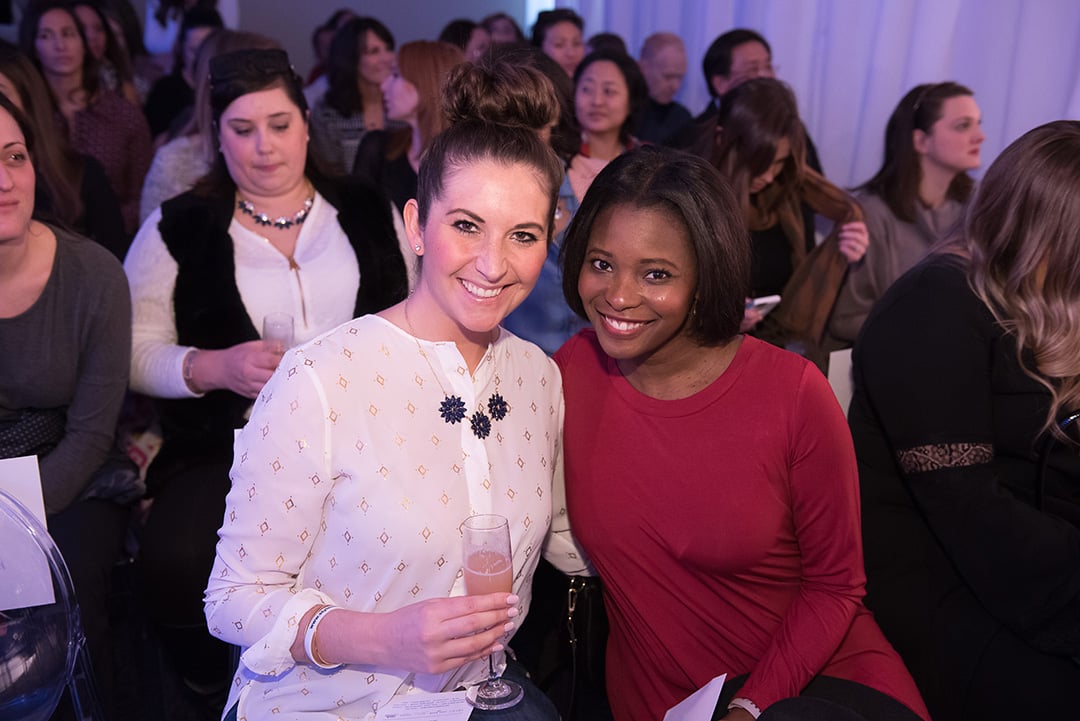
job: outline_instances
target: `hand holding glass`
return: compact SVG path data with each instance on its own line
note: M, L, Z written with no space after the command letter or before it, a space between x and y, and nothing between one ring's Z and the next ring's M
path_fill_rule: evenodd
M294 319L290 314L281 312L269 313L264 317L262 339L267 345L270 351L281 354L294 345Z
M488 514L470 516L462 524L463 541L464 577L466 590L469 595L478 595L501 592L512 593L513 571L510 536L507 518L499 515ZM519 684L501 679L494 669L493 658L489 655L489 678L477 688L475 698L470 697L469 702L475 707L485 710L497 710L511 707L520 702L523 696L523 691Z

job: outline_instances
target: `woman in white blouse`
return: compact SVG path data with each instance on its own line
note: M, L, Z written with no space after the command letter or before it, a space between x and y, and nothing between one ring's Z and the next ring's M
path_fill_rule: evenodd
M252 402L282 358L258 337L265 315L281 311L294 316L296 340L303 343L354 317L388 307L406 296L405 268L386 200L370 190L321 178L308 161L307 112L300 81L281 50L248 49L217 56L210 63L210 100L214 146L220 151L210 172L190 191L168 201L150 215L137 236L125 262L133 299L132 387L156 399L164 436L163 449L151 466L147 483L153 500L140 551L148 605L171 657L191 687L222 692L231 672L227 647L208 635L202 610L202 593L211 568L229 480L234 430L245 424Z
M552 515L552 479L562 415L561 382L557 367L536 347L499 328L500 321L532 290L546 256L562 168L550 148L531 131L466 121L438 135L420 166L417 198L403 208L411 248L423 262L414 294L388 310L353 320L286 355L255 405L250 421L237 439L230 491L205 607L211 632L245 648L228 703L239 718L378 719L397 696L450 691L485 680L489 653L502 668L505 642L528 610L531 580ZM515 575L512 594L464 595L460 525L475 513L496 513L509 518ZM506 673L526 686L526 702L503 712L474 712L473 718L557 719L554 709L512 661Z

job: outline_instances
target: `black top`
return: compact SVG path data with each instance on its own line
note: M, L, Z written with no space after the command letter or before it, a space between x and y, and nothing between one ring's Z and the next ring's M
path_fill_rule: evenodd
M170 128L174 120L188 108L194 105L194 90L179 73L172 73L161 78L154 83L147 98L144 109L152 136L156 137Z
M634 136L644 142L662 144L692 121L691 113L677 101L666 104L661 104L649 97L643 107L635 127Z
M966 702L998 693L1035 697L1031 718L1080 718L1080 667L1067 658L1080 658L1080 457L1058 446L1049 456L1044 500L1037 499L1038 464L1048 436L1041 429L1050 403L1049 391L1022 371L1014 337L1005 333L967 284L961 259L934 254L900 278L873 308L855 347L855 392L849 419L859 463L868 590L866 601L920 686L935 721L972 717ZM1058 682L1071 670L1071 685L1062 685L1059 693L1030 693L1014 674L1041 666L1053 669ZM1023 658L1015 648L995 658L993 649L1009 638L1029 655ZM1024 363L1033 368L1031 353L1024 352Z
M408 200L416 197L418 177L404 152L394 158L387 158L387 144L398 131L376 130L365 134L358 148L353 167L353 176L372 186L382 190L400 211Z
M99 161L89 155L82 155L84 167L80 189L80 195L83 205L83 214L70 229L77 234L90 238L106 248L122 262L131 243L131 238L124 228L123 218L119 202ZM35 190L35 216L50 224L57 225L54 210L54 203L39 175Z
M219 350L259 338L236 287L232 240L227 231L233 215L232 199L205 198L190 191L164 202L159 227L162 238L178 266L173 302L179 345ZM406 272L387 201L382 195L349 178L330 182L312 180L317 190L338 212L338 222L356 253L361 281L353 306L354 317L379 311L404 299L408 291ZM152 491L158 477L164 477L171 465L195 457L230 459L234 429L243 427L250 400L221 388L198 398L157 400L165 443L153 467L160 472L148 478Z
M751 239L752 261L751 279L752 297L781 294L794 270L790 242L779 223L769 228L750 232ZM802 208L804 228L805 251L809 253L815 246L814 212L803 203Z

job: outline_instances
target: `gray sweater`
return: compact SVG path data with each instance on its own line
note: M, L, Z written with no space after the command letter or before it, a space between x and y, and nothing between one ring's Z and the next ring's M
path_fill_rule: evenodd
M837 300L830 322L830 335L848 345L854 342L873 305L896 280L925 256L933 245L940 241L963 216L964 205L948 199L940 208L930 209L916 203L916 223L906 223L896 217L882 198L875 194L865 193L857 199L864 210L870 243L863 258L851 267Z
M63 436L56 448L39 459L47 514L57 513L79 498L94 472L100 467L113 443L115 427L128 382L131 344L131 306L127 282L119 261L97 243L53 228L58 240L52 272L38 300L27 310L14 318L0 318L0 431L11 428L26 409L59 410L66 413Z

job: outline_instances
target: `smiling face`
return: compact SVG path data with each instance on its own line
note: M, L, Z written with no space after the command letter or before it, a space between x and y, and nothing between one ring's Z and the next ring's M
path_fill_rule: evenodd
M23 238L28 231L34 206L35 174L25 142L25 138L14 118L4 110L0 109L0 243Z
M361 80L365 81L377 86L381 85L391 74L394 62L394 53L387 43L372 31L368 30L360 41L358 72Z
M44 13L39 20L37 34L35 40L35 49L43 71L46 76L67 76L80 73L83 65L85 49L74 18L69 12L61 9L53 9Z
M307 123L300 110L290 99L282 87L273 87L268 89L242 95L227 106L219 121L219 134L221 149L230 175L243 195L249 197L268 198L286 194L303 182L307 147Z
M925 172L929 165L953 174L965 172L979 167L981 146L985 136L981 128L981 113L973 97L965 95L946 98L942 104L942 115L925 134L922 130L914 130L914 144Z
M436 334L442 339L486 345L492 332L510 312L520 304L535 285L546 257L552 197L535 168L523 163L507 164L489 158L452 169L444 176L442 194L431 202L424 227L420 227L418 209L415 199L407 202L404 214L410 245L422 247L423 263L419 283L409 303L413 321L427 337Z
M625 78L616 64L608 60L597 60L588 65L581 75L575 91L575 113L582 130L594 135L618 133L630 112L629 90Z
M571 78L585 54L581 30L574 23L567 21L561 21L548 28L545 34L541 48L544 53L556 61Z
M666 209L617 205L601 211L593 225L578 283L578 291L586 314L604 351L612 358L636 363L658 362L692 352L697 346L687 333L687 322L696 292L697 265L689 235L682 221Z

